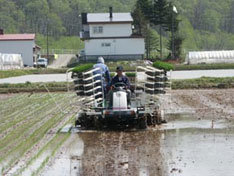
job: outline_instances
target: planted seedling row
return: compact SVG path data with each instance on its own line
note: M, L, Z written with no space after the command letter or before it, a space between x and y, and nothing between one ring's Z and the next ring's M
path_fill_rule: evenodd
M57 124L57 122L61 121L63 119L63 115L60 115L56 116L47 121L48 122L34 132L30 137L30 138L24 140L26 141L22 143L16 147L17 151L17 153L21 154L25 152L29 147L29 146L33 145L33 142L30 141L38 141L40 137L42 137L52 126ZM13 157L9 163L9 164L13 164L11 163L14 162L14 160L15 156L14 159ZM13 151L12 152L13 154ZM11 152L10 153L11 155Z

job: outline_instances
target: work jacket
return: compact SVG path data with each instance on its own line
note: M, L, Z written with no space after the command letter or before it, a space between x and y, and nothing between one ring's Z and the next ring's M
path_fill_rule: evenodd
M124 76L120 77L117 75L116 76L112 78L110 85L110 87L116 84L117 83L121 83L121 82L125 84L126 84L127 88L130 88L130 83L128 77L123 75Z

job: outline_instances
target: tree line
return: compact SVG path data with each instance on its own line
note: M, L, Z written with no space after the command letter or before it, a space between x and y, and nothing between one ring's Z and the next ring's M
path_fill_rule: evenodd
M165 0L137 0L133 14L134 22L136 27L136 31L144 36L146 40L146 52L147 58L149 58L152 50L156 49L158 43L156 38L154 38L151 28L156 29L158 26L159 32L159 40L160 48L159 50L160 54L160 58L163 58L162 47L163 49L162 42L162 38L163 32L170 32L170 34L167 47L170 52L168 58L172 59L176 59L180 57L181 53L181 49L183 38L178 34L180 21L178 18L178 12L176 7L172 3Z
M32 32L47 35L47 31L51 36L57 37L61 35L68 36L78 36L80 31L81 25L80 14L83 12L104 12L108 10L108 5L111 6L111 5L115 6L115 11L128 11L130 6L134 5L134 1L130 0L116 0L112 1L106 0L0 0L0 28L2 28L8 33L18 32L23 33Z
M161 1L157 0L144 0L142 6L141 6L137 0L52 0L0 0L0 28L4 29L5 33L36 33L42 36L47 34L55 39L58 39L62 36L79 36L79 32L81 28L81 22L79 17L82 12L108 12L108 7L113 6L114 12L124 12L142 13L138 19L144 22L144 18L147 18L146 22L150 25L147 33L145 29L148 26L143 23L142 24L146 26L140 31L145 33L147 46L146 47L151 48L151 52L147 55L154 55L155 52L160 54L160 43L162 44L162 48L172 50L172 42L174 42L175 47L181 43L176 37L180 37L184 40L182 44L182 50L214 50L233 49L234 45L234 0L180 0L167 0L167 6L169 6L171 1L177 7L178 13L176 17L179 21L177 26L177 21L171 20L175 23L171 23L169 18L164 19L155 13L158 7L158 11L164 9L156 5ZM170 27L179 27L174 36L174 41L172 41L172 35ZM151 13L148 13L143 10L144 8L146 9L155 10ZM166 24L158 24L162 19ZM142 8L140 12L135 9L140 9L139 7ZM135 22L136 28L140 27ZM179 48L174 48L176 52ZM152 37L156 40L151 40Z

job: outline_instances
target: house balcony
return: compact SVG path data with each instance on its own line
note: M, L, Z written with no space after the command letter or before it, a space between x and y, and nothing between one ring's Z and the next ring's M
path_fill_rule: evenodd
M82 39L86 39L90 38L90 32L88 31L81 31L80 34L80 38Z

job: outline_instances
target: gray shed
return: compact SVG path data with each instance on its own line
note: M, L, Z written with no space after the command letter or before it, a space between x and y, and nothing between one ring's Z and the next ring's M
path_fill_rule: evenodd
M18 54L22 56L23 61L24 65L31 66L33 66L33 48L36 46L35 41L35 34L5 34L2 32L0 32L0 53L11 54Z

